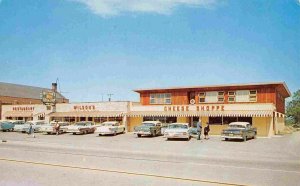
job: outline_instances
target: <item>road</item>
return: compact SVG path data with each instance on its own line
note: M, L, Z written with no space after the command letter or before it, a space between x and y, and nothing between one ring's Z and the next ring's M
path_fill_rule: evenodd
M0 138L8 141L0 143L1 180L0 185L129 185L297 185L300 181L300 161L299 156L300 132L294 134L269 139L261 138L244 143L236 141L228 143L220 140L219 137L212 137L208 140L198 141L194 139L190 141L166 141L163 137L149 138L137 138L132 134L104 137L98 137L94 134L73 136L68 134L58 136L38 134L36 139L25 134L15 133L0 133Z

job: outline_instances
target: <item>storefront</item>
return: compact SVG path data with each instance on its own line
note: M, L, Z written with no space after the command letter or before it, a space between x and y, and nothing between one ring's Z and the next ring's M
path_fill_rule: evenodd
M125 113L128 112L128 106L129 102L97 102L93 103L79 103L61 104L57 104L55 110L56 111L49 114L48 115L50 121L54 120L61 121L67 121L72 123L80 121L92 121L96 123L101 123L107 121L118 121L124 124L126 124L126 120Z
M37 104L31 104L29 105L3 105L2 108L2 118L8 120L22 120L26 121L35 120L45 120L46 113L47 114L51 112L51 110L47 110L47 108L45 105Z
M128 127L129 131L133 131L134 127L138 125L143 121L148 120L158 120L167 123L176 121L179 122L189 123L190 126L194 126L201 119L204 128L209 123L211 129L210 134L215 135L220 135L222 130L228 127L229 123L237 121L249 122L252 126L257 128L258 136L269 137L282 131L284 127L285 98L289 97L290 93L283 81L278 83L243 84L189 87L150 89L136 90L140 95L140 104L131 104L130 112L127 113L128 121Z

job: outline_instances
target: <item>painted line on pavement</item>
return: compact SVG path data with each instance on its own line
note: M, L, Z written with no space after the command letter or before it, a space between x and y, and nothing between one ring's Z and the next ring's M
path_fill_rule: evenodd
M100 158L119 159L133 160L142 161L156 162L167 163L186 164L194 164L203 166L218 167L230 168L243 169L247 169L263 171L280 172L289 173L293 173L300 174L300 171L286 170L281 169L261 168L245 166L223 165L225 164L211 164L195 162L194 162L174 161L170 160L146 159L148 158L139 158L116 156L99 155L95 155L79 153L62 152L52 151L34 150L30 150L22 149L22 151L35 152L43 153L60 154L78 156L96 157ZM11 148L4 147L0 147L0 148L5 149L9 149ZM11 149L14 150L18 150L16 149Z
M137 176L142 176L158 178L169 179L182 181L186 181L202 183L216 184L220 185L237 186L245 186L247 185L238 184L213 181L198 179L187 178L170 176L165 176L152 174L140 173L131 172L115 170L104 169L94 168L83 167L66 165L59 164L55 164L38 162L28 161L18 160L12 159L0 158L0 161L10 162L27 164L36 165L48 166L53 167L67 168L83 170L96 171L100 172L104 172L113 173L130 175Z

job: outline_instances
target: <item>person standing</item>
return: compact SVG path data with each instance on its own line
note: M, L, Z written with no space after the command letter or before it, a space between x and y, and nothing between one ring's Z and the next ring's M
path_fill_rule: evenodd
M60 130L60 126L57 120L55 127L56 131L56 135L58 135Z
M199 121L197 123L197 140L200 140L201 138L202 124L201 119L199 119Z
M208 122L207 125L204 129L205 140L206 139L210 139L208 137L209 131L210 133L210 128Z
M34 131L32 123L30 123L28 133L28 135L31 135L32 133L33 138L35 138Z

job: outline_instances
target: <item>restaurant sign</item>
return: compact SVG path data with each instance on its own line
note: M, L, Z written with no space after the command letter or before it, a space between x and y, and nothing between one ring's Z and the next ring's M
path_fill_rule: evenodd
M18 106L20 107L13 107L12 110L15 111L33 111L34 109L34 107L22 107Z
M74 108L73 109L77 111L94 111L96 109L95 105L76 105L72 107Z
M42 102L46 105L50 105L54 106L56 103L56 93L51 91L43 91L41 94L41 98Z

